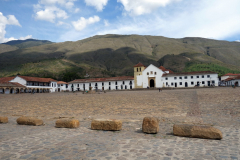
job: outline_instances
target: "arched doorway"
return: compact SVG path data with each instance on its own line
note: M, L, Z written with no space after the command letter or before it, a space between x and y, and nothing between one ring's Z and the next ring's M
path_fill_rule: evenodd
M239 86L239 83L237 82L235 82L235 86Z
M186 81L185 83L185 87L188 87L188 83Z
M150 81L150 87L155 87L154 80L152 78Z

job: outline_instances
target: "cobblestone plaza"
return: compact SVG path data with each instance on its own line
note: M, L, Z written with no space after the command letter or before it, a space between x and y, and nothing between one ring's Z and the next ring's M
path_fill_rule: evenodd
M9 117L9 123L5 124L0 124L0 159L87 159L160 159L168 160L172 159L240 159L240 88L222 88L217 88L181 89L159 91L155 90L129 91L115 91L97 94L83 94L80 92L73 92L45 94L26 94L0 95L0 115ZM221 130L223 134L223 140L212 140L192 138L177 137L172 135L172 126L177 123L185 123L204 124L213 126ZM91 121L96 118L102 118L119 119L123 121L123 129L117 132L90 130ZM147 116L154 116L160 118L160 130L158 134L145 134L141 131L142 119ZM16 119L22 115L29 116L34 116L44 120L45 126L31 126L17 125ZM80 120L80 127L76 129L55 128L55 121L59 118L74 118Z

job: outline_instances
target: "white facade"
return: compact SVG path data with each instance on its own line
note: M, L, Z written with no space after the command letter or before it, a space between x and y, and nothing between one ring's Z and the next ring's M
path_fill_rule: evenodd
M101 81L83 82L69 82L69 87L68 85L69 91L86 91L90 90L90 87L92 87L92 90L125 90L133 89L134 87L134 80L119 80L115 81Z
M70 91L70 87L69 89L68 84L58 84L57 83L58 87L57 91L59 92L66 91Z
M28 81L23 78L19 76L16 76L15 78L8 82L16 82L22 85L27 87L27 91L26 89L27 93L30 87L32 89L37 89L35 90L39 89L39 92L42 92L42 89L47 89L51 91L49 92L56 92L57 90L57 81L51 81L47 83L47 86L46 83L42 82L38 82ZM36 78L35 76L34 78Z
M169 70L167 70L163 67L158 68L151 64L147 67L141 72L139 72L139 69L135 70L135 84L138 86L135 88L145 88L152 87L156 88L171 87L178 88L189 87L193 87L197 86L201 87L208 86L218 86L219 81L218 78L218 74L213 72L205 71L196 72L176 73L169 73ZM142 63L140 66L136 66L136 68L142 67Z
M193 87L197 86L201 87L210 86L218 86L218 82L219 82L218 78L218 74L204 73L198 73L200 74L195 73L193 74L183 75L173 75L175 74L164 75L164 77L162 77L162 82L164 87L173 87L177 88L188 87Z

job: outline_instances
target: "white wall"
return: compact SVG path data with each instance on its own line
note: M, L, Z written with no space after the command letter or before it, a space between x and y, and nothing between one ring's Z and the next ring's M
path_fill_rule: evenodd
M12 82L16 82L25 86L26 86L27 81L26 80L21 78L21 77L16 76L13 80L9 81Z
M151 85L147 83L149 83L149 78L155 78L155 85L156 85L155 87L157 88L162 87L162 83L161 78L164 72L162 70L151 64L152 65L150 65L142 72L143 82L143 88L151 87L149 86ZM149 73L149 75L146 74ZM155 74L156 71L156 76Z
M102 87L104 87L104 90L109 90L109 86L110 87L110 90L116 90L116 86L117 88L117 90L125 90L125 86L128 89L130 89L130 81L132 81L132 90L134 87L134 80L121 80L122 81L111 81L98 82L94 82L80 83L70 83L69 86L71 89L68 90L71 91L72 91L72 86L71 88L72 84L73 84L74 90L74 91L78 91L78 89L79 88L80 88L79 90L81 91L85 90L84 89L83 87L85 83L85 88L86 91L89 90L90 83L93 91L94 90L96 89L96 83L97 83L97 88L100 90L102 90ZM124 85L123 82L123 81L124 81ZM110 82L110 86L109 83L109 82ZM115 83L117 82L117 84ZM102 84L103 82L103 86Z
M187 83L187 87L193 87L198 84L199 81L199 87L208 86L208 81L210 81L210 86L214 80L214 85L217 86L218 86L218 82L219 82L218 78L218 74L200 74L198 75L193 75L171 76L170 75L166 77L162 77L162 82L164 83L165 87L168 87L167 84L168 82L169 87L174 87L175 87L175 83L177 83L177 88L185 87L185 83ZM210 75L210 77L207 76ZM190 77L194 76L193 77L193 78ZM204 78L202 77L203 75L204 77ZM184 78L187 77L187 79ZM196 77L198 76L199 78ZM181 77L182 79L179 78ZM168 78L167 80L165 79ZM175 78L176 76L176 80ZM204 85L203 83L204 81ZM181 84L182 82L182 86Z

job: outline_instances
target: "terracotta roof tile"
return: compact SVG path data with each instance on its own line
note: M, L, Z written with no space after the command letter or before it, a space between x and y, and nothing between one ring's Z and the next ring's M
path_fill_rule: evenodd
M51 78L42 78L36 77L22 76L17 76L20 77L26 80L26 81L37 82L49 82L54 81L52 82L57 82L57 81Z
M58 81L57 84L69 84L63 81Z
M180 72L182 73L178 72L180 73L175 73L163 74L162 78L163 77L170 76L176 76L174 75L178 76L183 75L183 76L185 75L189 75L204 74L218 74L216 72L206 71L199 71L197 72Z
M133 67L145 67L140 61L138 64Z
M74 83L89 82L100 82L109 81L113 81L128 80L134 80L134 77L132 76L124 76L120 77L116 77L102 78L98 78L84 79L77 79L73 81L69 82L70 83Z
M237 77L233 77L225 79L224 81L229 81L237 79L240 79L240 76L235 76Z
M0 87L18 87L25 88L27 87L16 82L3 82L5 83L0 82Z
M2 77L4 78L0 78L0 83L3 83L8 82L14 79L16 77Z
M222 75L225 76L240 76L240 74L226 73L228 74Z

